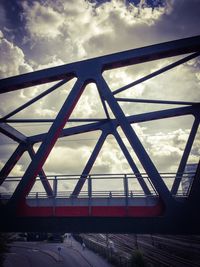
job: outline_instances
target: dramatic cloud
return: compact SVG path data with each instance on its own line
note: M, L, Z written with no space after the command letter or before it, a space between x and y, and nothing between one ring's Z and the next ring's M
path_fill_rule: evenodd
M10 42L5 38L4 39L3 34L1 30L0 33L0 55L1 53L0 62L0 77L2 78L10 76L13 76L18 74L32 71L32 70L31 66L26 63L24 54L22 50L17 46Z
M42 5L38 2L33 2L29 7L28 2L24 1L22 3L24 10L23 16L26 21L26 29L28 30L32 37L45 38L55 38L59 35L61 34L60 29L64 21L64 17L49 6Z
M0 5L1 22L0 43L0 74L1 78L68 63L75 61L134 48L199 34L199 0L188 1L184 0L177 1L173 0L162 1L161 5L148 5L146 1L140 1L137 5L132 1L123 1L119 0L105 1L101 4L97 1L87 1L41 0L39 1L16 1L17 16L20 21L20 27L11 29L8 13L4 6ZM152 123L137 124L134 128L157 167L161 171L176 171L191 127L191 117L181 120L168 120L166 124L159 121ZM199 71L199 60L193 60L175 69L117 95L121 97L198 101L200 100L199 82L200 78ZM70 137L58 142L51 154L44 167L46 172L51 174L60 173L72 173L81 172L97 140L97 135L88 134L82 138L80 136ZM173 58L138 65L106 72L103 74L112 91L143 76L148 74L178 59ZM21 112L17 117L22 118L54 118L65 100L75 81L75 79L68 84L63 86L50 95L42 99L27 109ZM131 172L126 160L123 155L113 137L108 137L92 171L99 173ZM71 118L100 118L105 116L95 84L91 84L86 89L73 113ZM28 101L41 92L53 85L51 84L33 87L1 97L2 105L0 109L2 116L20 105ZM161 109L164 106L127 103L119 103L127 116ZM25 134L30 135L48 130L50 125L38 126L16 127ZM199 153L199 136L198 134L189 162L197 162ZM13 173L20 176L26 167L25 158L16 167ZM7 153L3 148L0 163L6 161L6 156L10 155L12 150ZM133 154L132 150L124 135L120 133L129 150ZM138 158L134 155L134 160L138 163ZM166 109L173 107L166 104ZM2 139L2 144L8 142ZM76 141L70 141L70 138Z

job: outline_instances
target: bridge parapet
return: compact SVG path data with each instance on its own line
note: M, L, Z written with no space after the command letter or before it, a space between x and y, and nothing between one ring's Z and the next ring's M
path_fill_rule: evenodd
M89 198L122 198L151 197L155 196L159 197L159 194L154 187L150 179L146 173L135 174L131 173L125 174L95 174L89 175L85 174L77 175L79 174L69 175L51 175L43 177L37 177L35 185L26 197L26 199L51 198L66 198L64 199L73 198L82 198L80 199ZM195 173L189 173L185 172L178 175L175 173L160 173L163 180L170 192L175 180L185 181L185 179L190 179L187 190L180 187L178 191L174 195L174 197L188 197ZM81 176L87 177L87 182L83 188L78 195L73 195L73 190L74 186L79 180ZM13 191L21 179L21 177L15 177L13 176L4 181L3 187L8 188L12 185ZM53 185L53 195L49 196L44 190L42 191L41 181L43 178L48 180L49 183ZM4 188L4 191L0 192L0 199L8 199L12 196L13 192L8 190L6 193ZM144 180L148 188L149 192L147 195L142 189L138 180Z

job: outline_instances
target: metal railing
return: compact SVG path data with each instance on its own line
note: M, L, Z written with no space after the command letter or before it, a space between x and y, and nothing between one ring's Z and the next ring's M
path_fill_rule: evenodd
M41 186L41 179L47 179L52 186L53 190L53 198L71 198L75 197L80 198L110 198L123 197L127 198L138 197L149 197L151 196L158 197L159 195L152 183L150 179L146 173L142 173L138 174L129 173L127 174L89 174L91 175L84 174L80 175L76 174L70 175L50 175L46 177L37 177L35 185ZM180 188L175 196L188 196L192 184L194 173L182 173L178 174L172 173L161 173L160 175L167 186L169 190L170 190L175 179L178 179L182 181L188 180L188 187L187 192ZM21 177L11 177L10 175L2 185L4 188L3 192L0 191L0 199L9 199L12 195L14 191L15 187L20 182ZM39 191L39 187L35 188L34 187L27 197L28 198L49 198L45 191ZM83 188L80 193L76 196L73 195L73 189L76 184L80 178L86 178L85 184ZM114 185L115 188L110 190L107 189L97 190L94 189L96 182L104 182L106 181L106 188L109 187L109 182L116 182ZM141 179L145 182L149 189L150 194L145 194L141 188L138 181ZM66 185L71 189L68 190L62 190ZM12 184L13 190L9 190L10 185ZM7 188L7 191L4 189Z

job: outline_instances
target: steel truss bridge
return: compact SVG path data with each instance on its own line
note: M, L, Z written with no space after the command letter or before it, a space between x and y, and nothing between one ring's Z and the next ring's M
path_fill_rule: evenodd
M199 102L120 98L117 94L176 67L200 55L200 36L177 40L95 58L7 78L0 80L0 93L4 94L32 86L59 81L48 89L11 112L0 119L0 132L19 144L0 172L0 184L16 183L14 191L1 194L0 210L1 214L0 226L1 231L44 231L87 232L117 232L191 234L200 234L200 222L199 210L200 194L200 163L194 174L187 194L181 191L180 186L181 181L186 176L184 172L199 125L200 106ZM148 122L163 119L193 115L194 121L176 174L163 174L158 171L135 131L131 126L135 123ZM57 140L64 137L101 130L101 134L81 174L73 176L64 176L48 177L42 168ZM104 71L181 55L184 57L114 91L110 89L102 75ZM100 175L91 175L91 169L106 139L109 134L114 136L130 166L132 170L132 174ZM73 79L77 79L55 119L16 119L12 117ZM85 88L90 83L95 83L97 87L105 115L103 119L80 118L72 119L70 117ZM134 115L126 116L120 106L120 102L138 103L167 105L174 105L177 107ZM26 136L11 125L17 122L25 123L36 122L52 122L49 131L41 134ZM93 190L93 184L96 179L101 180L111 179L123 181L123 190L119 191L106 190ZM22 177L9 177L10 173L25 151L29 153L31 161ZM146 173L140 172L124 142L116 129L120 126L143 167ZM75 187L69 192L61 192L57 190L59 182L75 180ZM30 191L39 179L44 188L45 193ZM129 185L132 180L137 181L142 191L130 190ZM68 122L83 122L85 124L69 127ZM35 152L33 146L41 142L39 149ZM108 106L114 115L114 119L110 117ZM171 179L171 186L165 181ZM87 183L87 190L82 190Z

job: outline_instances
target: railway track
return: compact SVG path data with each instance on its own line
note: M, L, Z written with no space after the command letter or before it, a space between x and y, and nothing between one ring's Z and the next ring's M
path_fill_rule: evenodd
M117 253L128 261L136 250L140 250L143 254L150 266L157 267L163 266L164 267L200 267L200 237L198 236L193 237L187 236L168 236L146 235L139 235L117 234L119 235L111 234L107 235L101 234L88 234L83 237L86 238L102 247L109 249L109 245L112 241L115 253Z

